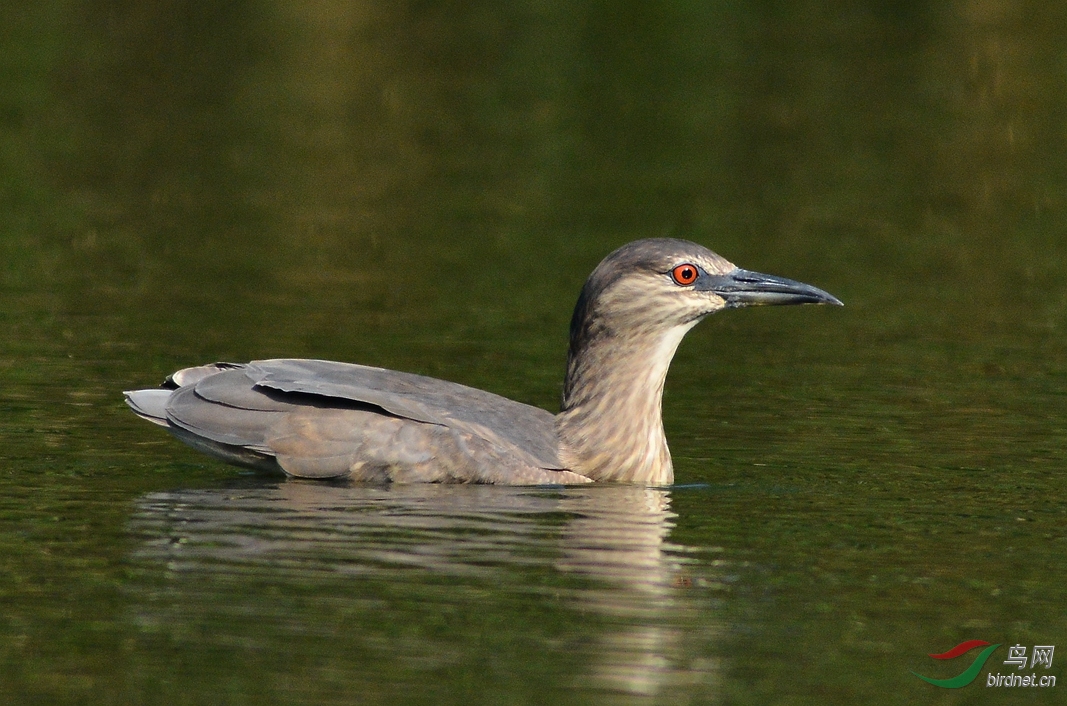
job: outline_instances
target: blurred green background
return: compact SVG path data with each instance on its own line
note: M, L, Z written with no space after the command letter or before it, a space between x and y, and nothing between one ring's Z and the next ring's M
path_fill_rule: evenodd
M1067 643L1064 461L1067 421L1067 3L993 0L734 2L22 2L0 6L0 694L7 703L124 703L541 702L548 682L554 702L893 703L1049 702L1048 691L937 690L908 674L956 675L925 657L969 638L1025 645ZM199 456L129 414L119 392L155 384L175 368L215 360L316 356L442 376L556 411L571 307L586 274L615 246L649 235L694 238L743 267L808 281L842 298L846 308L726 312L693 331L668 376L664 415L680 484L706 483L693 492L663 490L667 509L649 518L655 551L703 558L658 574L677 595L656 616L591 612L573 576L549 560L518 572L524 551L552 557L568 526L542 507L543 532L512 544L494 579L453 579L459 593L442 598L437 569L399 574L369 565L371 586L297 569L277 576L275 559L192 577L171 587L169 610L143 597L171 579L141 520L159 492L244 488L256 498L275 487ZM603 687L583 671L612 621L646 629L675 624L689 662L661 667L680 678L668 688ZM400 666L389 646L399 633L416 657L433 646L418 639L443 609L464 619L442 631L456 646L448 666ZM348 652L308 637L345 615ZM381 601L366 615L352 605L363 587ZM279 601L293 611L284 631L268 620ZM439 521L453 520L451 493L437 504ZM583 598L529 588L559 582ZM373 623L382 643L359 642Z

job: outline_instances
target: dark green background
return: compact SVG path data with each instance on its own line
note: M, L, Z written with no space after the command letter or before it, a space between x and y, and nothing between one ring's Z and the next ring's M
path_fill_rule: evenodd
M1052 703L1063 689L987 690L985 672L1006 672L1002 647L972 686L940 691L908 673L954 677L976 653L942 664L925 657L966 640L1067 646L1067 505L1064 488L1067 363L1067 4L994 0L848 2L70 2L5 2L0 9L0 701L22 704L505 703ZM810 282L839 296L847 307L727 311L689 334L668 377L664 414L680 485L672 490L543 491L310 487L256 478L198 456L126 411L119 391L153 384L185 364L282 356L339 359L441 376L556 410L571 306L585 276L610 249L641 236L695 238L742 266Z

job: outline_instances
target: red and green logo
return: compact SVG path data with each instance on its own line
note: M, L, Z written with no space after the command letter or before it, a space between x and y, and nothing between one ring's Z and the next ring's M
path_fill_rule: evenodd
M946 652L938 654L929 654L929 657L940 660L948 660L956 658L978 647L987 646L974 660L968 668L955 677L944 679L936 679L921 675L913 671L911 673L923 680L938 687L954 689L963 687L973 682L992 653L999 647L1001 643L992 644L982 640L970 640L961 643Z

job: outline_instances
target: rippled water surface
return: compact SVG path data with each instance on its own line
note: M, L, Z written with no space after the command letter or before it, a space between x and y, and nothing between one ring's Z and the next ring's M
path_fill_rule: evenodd
M311 699L355 694L434 701L455 697L457 685L487 699L510 700L512 691L530 700L568 700L570 692L618 691L643 695L713 693L717 663L707 645L723 632L713 615L701 611L722 581L712 573L691 571L711 549L677 545L667 540L674 520L668 491L639 488L599 488L583 491L425 486L380 488L285 483L280 485L152 493L140 500L132 524L144 544L133 553L138 579L131 593L131 616L144 647L185 645L206 655L236 645L258 648L245 669L220 673L195 661L186 677L206 672L205 697L224 683L248 692L278 692ZM271 598L251 612L248 591L263 591ZM139 678L151 679L159 667L138 666ZM389 668L352 671L352 661ZM289 663L294 651L302 652L299 668ZM231 625L225 633L213 633L213 624ZM562 665L554 654L569 655Z
M51 2L0 7L0 702L20 704L677 703L779 704L1055 703L1063 688L987 688L987 674L1010 674L1009 646L1067 645L1067 479L1067 168L1067 13L1057 4L961 0L824 7L817 3L177 3ZM452 379L556 411L570 312L584 277L608 251L636 237L691 237L744 267L810 282L842 298L846 308L795 307L722 312L688 334L668 377L664 413L679 485L669 488L382 487L308 483L251 475L204 458L127 412L120 390L155 384L175 368L210 361L306 356L358 362ZM1001 644L970 685L946 690L918 679L956 677L977 655L930 659L969 639ZM1028 665L1026 674L1062 676L1062 654L1048 667Z

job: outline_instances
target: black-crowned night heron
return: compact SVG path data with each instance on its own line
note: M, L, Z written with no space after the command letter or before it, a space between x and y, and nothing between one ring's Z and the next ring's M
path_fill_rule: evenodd
M723 309L754 305L841 304L835 297L808 284L743 270L699 244L676 239L646 239L627 244L605 257L586 281L573 314L561 412L557 415L474 388L423 376L351 364L315 360L279 359L240 364L218 363L180 370L169 377L162 388L125 392L126 401L138 415L166 428L191 446L230 463L306 478L347 478L358 481L495 483L500 484L571 484L601 481L672 484L673 468L662 425L661 404L665 375L680 341L703 317Z

